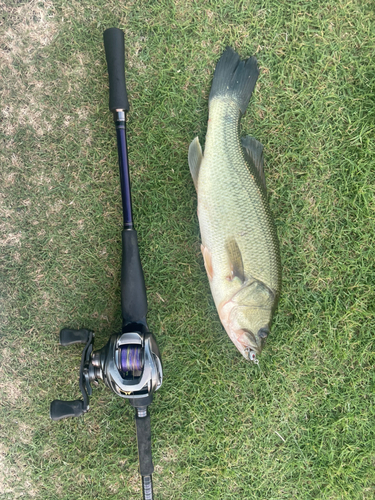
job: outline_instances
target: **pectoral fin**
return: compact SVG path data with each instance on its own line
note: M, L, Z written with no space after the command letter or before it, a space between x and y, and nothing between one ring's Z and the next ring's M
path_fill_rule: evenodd
M264 171L263 146L261 143L254 138L250 136L246 136L241 139L241 141L246 160L252 165L256 168L260 177L262 184L266 190L266 183Z
M188 156L188 161L190 170L196 190L198 186L198 180L199 172L203 156L201 147L198 136L191 143L189 147Z
M207 274L210 282L212 281L214 274L212 264L212 255L211 253L205 246L201 245L201 251L204 259L204 263Z
M228 255L230 266L230 273L227 278L231 281L237 276L243 283L245 280L245 275L243 261L240 249L235 239L231 239L227 240L225 247Z

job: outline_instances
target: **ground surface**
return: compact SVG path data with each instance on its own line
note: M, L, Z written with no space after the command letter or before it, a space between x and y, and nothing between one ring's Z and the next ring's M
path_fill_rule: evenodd
M149 298L149 322L162 350L166 379L151 408L156 499L304 499L371 499L375 497L374 364L374 220L375 22L371 1L203 1L5 0L1 4L0 241L0 499L140 499L135 432L131 408L102 386L95 390L86 418L52 423L49 418L49 402L55 398L76 399L80 348L59 348L58 333L63 326L94 328L98 347L120 327L119 279L121 214L115 135L107 106L108 84L101 32L112 25L124 29L126 38L127 82L131 107L128 138L135 214ZM242 359L221 327L212 300L199 249L196 198L187 163L187 148L196 134L204 143L208 95L214 66L226 44L233 47L244 57L257 54L261 74L243 125L243 134L251 133L264 144L268 190L280 240L283 265L283 293L270 338L258 368Z

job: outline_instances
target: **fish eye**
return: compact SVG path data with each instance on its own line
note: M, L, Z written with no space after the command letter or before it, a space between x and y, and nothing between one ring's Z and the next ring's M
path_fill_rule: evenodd
M263 339L267 337L269 333L269 329L268 327L265 327L261 328L258 332L258 336Z

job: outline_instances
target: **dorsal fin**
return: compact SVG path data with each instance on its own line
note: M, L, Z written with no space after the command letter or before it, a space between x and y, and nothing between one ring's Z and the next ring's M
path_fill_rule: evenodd
M266 190L266 184L264 170L263 149L263 145L258 141L254 138L250 136L247 136L240 139L243 147L244 154L248 162L255 167L258 172L263 185Z
M198 180L199 172L203 156L201 147L198 136L191 143L189 147L188 156L188 161L190 170L196 190L198 189Z

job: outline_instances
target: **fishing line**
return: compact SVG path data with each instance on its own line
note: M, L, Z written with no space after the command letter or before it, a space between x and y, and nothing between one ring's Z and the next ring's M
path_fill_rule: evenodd
M263 372L260 365L259 361L258 359L256 364L262 377L263 377L265 381L270 394L273 400L278 406L284 420L285 424L286 424L293 439L299 451L308 470L311 470L312 475L318 488L320 492L321 490L316 478L314 471L312 467L309 463L304 453L298 443L282 409L281 403L277 400L272 391L267 378ZM275 431L275 432L285 443L285 440Z
M121 346L119 349L119 367L123 373L128 372L142 371L144 364L144 355L142 346L136 346L128 345L126 346Z

